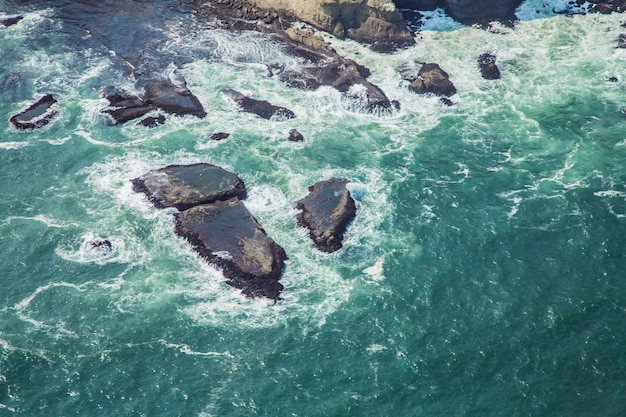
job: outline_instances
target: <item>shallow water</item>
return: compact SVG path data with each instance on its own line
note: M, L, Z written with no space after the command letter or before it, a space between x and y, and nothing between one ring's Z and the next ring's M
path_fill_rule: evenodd
M615 48L623 15L554 16L546 12L499 34L468 27L422 31L415 47L389 55L375 54L357 43L329 38L336 50L372 69L371 79L402 107L388 117L362 114L332 89L292 90L266 75L265 64L300 65L266 35L215 30L165 1L151 8L130 3L108 17L103 8L64 2L0 2L0 12L25 14L24 20L0 31L0 201L0 415L50 416L85 415L109 416L338 415L621 416L626 408L625 306L626 234L626 124L623 117L626 52ZM289 257L282 281L284 301L248 300L224 284L220 272L203 263L173 231L172 211L158 211L132 190L129 180L164 164L213 163L238 173L248 186L247 207ZM206 119L170 116L162 127L114 126L98 111L106 105L98 90L110 84L133 89L133 74L168 73L176 68L208 112ZM340 252L328 256L315 250L305 231L296 225L294 205L314 182L332 177L349 177L358 212ZM408 62L438 62L458 88L452 108L410 92L396 70ZM56 96L59 113L45 128L24 133L9 127L8 118L46 92ZM219 91L227 86L292 110L296 119L270 122L241 112ZM486 50L497 54L502 80L482 80L475 59ZM89 251L86 242L98 237L110 239L114 250L102 257ZM304 143L285 140L293 127L304 135ZM213 132L231 133L226 141L208 141Z

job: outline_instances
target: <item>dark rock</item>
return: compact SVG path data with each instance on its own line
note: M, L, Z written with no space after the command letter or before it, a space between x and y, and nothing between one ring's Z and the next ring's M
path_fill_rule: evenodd
M484 26L493 21L497 21L511 25L516 19L515 10L522 2L522 0L443 0L447 13L456 20L464 24L470 25L477 24Z
M109 101L109 107L102 110L102 112L110 115L113 119L114 124L119 124L143 116L151 111L158 109L177 116L192 115L201 118L205 117L206 113L197 97L190 92L183 84L176 85L170 80L145 80L138 83L137 87L143 90L143 94L139 96L112 86L107 87L102 90L101 95Z
M0 25L7 27L13 25L17 23L24 18L23 17L22 15L15 15L17 16L12 16L4 17L0 18Z
M229 133L221 132L214 132L209 138L210 140L219 141L227 138L231 135Z
M494 80L499 79L501 75L499 69L496 64L496 55L489 53L482 53L478 58L478 64L483 78L489 80Z
M295 117L295 114L290 110L280 106L276 106L266 101L253 99L233 89L229 88L222 90L222 93L231 98L241 109L243 111L255 114L265 119L282 120L290 119Z
M615 83L619 82L619 79L617 77L613 76L612 76L610 77L609 77L607 81L610 82Z
M620 33L618 40L617 48L622 48L622 49L626 48L626 33Z
M136 124L138 125L151 128L154 128L165 123L165 116L160 114L157 116L150 116L143 119L139 122Z
M454 101L453 103L449 98L445 97L441 97L440 100L440 102L444 105L449 107L454 105Z
M302 142L304 139L303 135L298 131L295 129L291 129L289 132L288 140L294 142Z
M175 214L175 232L190 242L196 252L208 262L221 268L228 284L236 288L242 289L242 293L250 297L261 296L278 300L283 287L278 281L282 273L286 256L285 251L271 239L238 198L197 206Z
M84 250L94 255L105 257L111 255L113 251L113 247L111 242L107 239L100 237L90 240L86 241L83 245Z
M329 180L319 182L310 187L308 195L297 202L296 208L302 210L298 215L298 224L309 229L309 234L315 245L319 250L330 253L336 251L342 247L343 237L348 225L354 218L356 214L356 205L346 186L349 180L334 178Z
M418 72L418 78L410 83L409 88L413 91L420 94L426 94L428 93L448 97L456 94L456 89L452 82L449 79L449 75L441 69L439 65L435 63L425 63Z
M152 171L132 180L134 192L143 192L153 204L158 208L174 207L180 210L186 210L193 206L236 197L245 198L246 192L244 183L237 175L211 164L200 163L188 165L172 165Z
M11 124L15 127L22 130L39 128L48 124L58 111L50 107L57 102L51 94L46 94L26 108L14 115L9 119Z

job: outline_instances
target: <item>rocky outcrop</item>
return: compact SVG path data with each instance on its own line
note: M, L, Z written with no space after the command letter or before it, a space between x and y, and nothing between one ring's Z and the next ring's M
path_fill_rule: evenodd
M58 101L51 95L47 93L38 100L16 114L9 119L10 123L16 128L22 130L40 128L48 124L57 113L57 110L51 107Z
M208 262L221 268L228 284L239 289L246 295L251 297L260 296L278 300L283 287L278 281L282 272L286 255L283 249L271 239L239 199L234 199L196 206L188 210L175 214L175 232L189 241L197 253Z
M432 94L440 96L449 97L456 94L456 89L453 83L449 80L449 76L445 71L441 69L439 65L435 63L424 63L416 74L414 72L406 71L401 74L408 82L410 80L409 89L419 94ZM413 75L416 78L412 79Z
M230 134L225 132L214 132L209 138L209 140L215 141L219 141L227 138L231 135Z
M222 89L222 93L230 98L239 106L242 111L252 113L265 119L271 119L280 121L290 119L295 117L295 114L290 110L280 106L276 106L266 101L251 98L233 89Z
M113 252L113 246L110 240L102 237L97 237L93 239L88 240L83 243L83 250L88 253L95 256L101 257L105 257L110 256Z
M161 114L160 114L156 116L149 116L143 119L137 123L137 125L146 127L150 128L154 128L165 123L165 116Z
M501 75L498 67L496 64L496 56L491 53L483 53L477 59L480 71L483 78L487 80L494 80L499 79Z
M414 40L392 1L388 0L265 0L248 0L244 3L252 4L261 9L270 10L281 15L285 14L310 24L317 28L331 33L340 38L349 37L372 45L374 50L392 50L398 47L406 46L414 44ZM222 2L229 1L233 4L238 1L227 0L218 0Z
M241 289L243 294L253 297L262 296L278 301L283 287L278 281L282 273L286 256L285 251L270 238L240 200L245 197L245 186L238 176L214 165L200 163L189 165L173 165L146 173L138 178L131 180L135 191L145 193L157 208L174 207L181 210L175 213L175 232L190 243L198 254L209 263L222 269L229 285Z
M342 246L343 237L348 225L354 218L356 214L356 207L355 202L346 186L350 182L346 179L334 178L326 181L320 181L309 188L309 194L297 202L296 208L302 211L298 215L298 224L309 229L309 234L315 245L319 250L330 253L339 250Z
M134 192L143 192L157 208L175 207L179 210L185 210L197 205L233 198L245 198L246 192L244 183L238 176L217 166L205 163L200 163L189 165L172 165L152 171L132 180Z
M201 118L205 117L206 113L198 98L189 91L184 83L179 77L176 84L169 79L143 80L137 83L136 87L144 92L140 95L136 95L112 86L106 87L100 94L109 101L109 106L100 112L110 115L114 124L120 124L143 116L152 111L159 109L167 113L179 116L192 115Z

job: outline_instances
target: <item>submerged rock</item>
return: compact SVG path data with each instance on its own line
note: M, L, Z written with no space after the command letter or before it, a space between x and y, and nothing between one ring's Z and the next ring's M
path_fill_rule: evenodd
M356 214L356 207L355 202L346 186L350 182L346 179L334 178L326 181L320 181L309 188L309 194L297 202L296 208L301 210L297 218L298 224L309 229L309 234L315 245L319 250L330 253L339 250L342 246L343 237L348 225L354 218Z
M46 94L38 100L16 114L9 119L11 124L15 127L22 130L40 128L48 124L58 111L50 107L58 101L50 94Z
M481 54L478 58L478 63L481 74L484 79L489 80L494 80L499 79L501 75L499 69L496 64L496 56L489 52Z
M255 114L265 119L284 120L294 118L295 114L290 110L284 107L272 105L271 103L263 100L258 100L248 97L241 93L233 89L228 88L221 91L222 93L231 98L241 109L243 111Z
M172 165L149 172L135 179L131 180L134 191L144 193L157 208L175 207L179 210L186 210L196 205L209 203L219 200L229 199L235 197L244 198L246 194L245 186L242 180L236 175L217 166L205 163L198 163L189 165Z
M426 94L428 93L448 97L456 94L456 89L453 83L449 79L449 75L441 69L439 65L435 63L424 63L418 73L418 77L410 83L409 88L413 91L420 94Z
M109 107L100 111L103 113L108 114L112 117L114 124L120 124L141 117L154 110L159 109L168 113L180 116L191 115L201 118L205 117L206 113L198 98L189 91L184 84L175 84L170 80L149 80L138 83L137 87L143 90L143 94L139 96L113 86L103 89L101 95L109 101Z
M285 251L271 239L239 199L234 198L226 201L217 201L211 204L200 205L175 214L175 232L190 242L196 252L208 262L221 268L228 284L239 289L247 296L263 296L271 299L278 300L283 287L278 281L282 273L286 256Z

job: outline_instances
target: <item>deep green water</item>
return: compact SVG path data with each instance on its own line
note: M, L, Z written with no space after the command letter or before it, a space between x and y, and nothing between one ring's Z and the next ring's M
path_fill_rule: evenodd
M258 34L202 30L175 13L151 23L163 37L153 57L195 57L177 68L209 113L205 119L171 117L157 129L111 125L99 111L106 104L97 91L109 83L131 89L133 83L104 44L51 7L30 4L21 23L0 30L0 416L623 416L626 412L626 123L626 50L615 49L624 15L562 16L523 21L503 35L466 27L451 31L423 31L416 47L390 55L378 55L353 42L332 40L335 49L372 69L371 79L403 107L391 116L362 115L330 88L309 92L293 90L266 76L265 63L297 64L278 45ZM167 164L201 162L216 164L240 174L250 192L245 204L268 232L288 253L282 301L250 300L224 284L219 272L204 264L174 232L171 211L158 211L130 188L129 179ZM350 178L359 209L341 251L329 256L314 249L305 231L296 225L294 205L314 182L338 176ZM395 69L412 61L438 62L450 75L458 90L453 108L409 92ZM292 109L298 117L286 122L267 121L239 112L219 91L226 86ZM58 98L59 115L44 129L21 133L10 127L7 119L45 92ZM503 79L487 82L480 77L475 58L484 51L496 52ZM83 248L86 241L101 235L113 241L114 253L98 258ZM306 137L300 145L285 140L293 127ZM232 133L224 142L210 142L207 138L216 130ZM0 11L13 14L16 3L0 2Z

